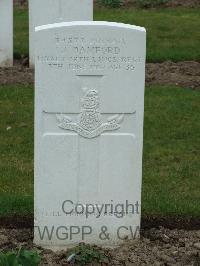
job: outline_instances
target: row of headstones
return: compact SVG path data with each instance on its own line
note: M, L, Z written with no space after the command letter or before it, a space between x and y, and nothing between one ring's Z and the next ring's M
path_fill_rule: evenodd
M51 24L56 22L67 21L78 21L93 20L93 0L56 0L29 0L29 50L30 66L34 66L34 31L36 26L47 24ZM0 67L13 66L13 0L0 0Z

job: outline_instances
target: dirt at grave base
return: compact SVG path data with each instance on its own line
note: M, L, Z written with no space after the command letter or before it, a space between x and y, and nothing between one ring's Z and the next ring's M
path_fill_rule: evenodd
M171 230L161 227L157 229L154 228L142 231L141 239L137 241L126 241L124 244L117 248L112 250L98 248L105 254L108 259L108 262L103 264L94 263L89 265L132 265L136 266L143 265L165 266L176 265L184 266L200 265L200 230L198 231ZM33 232L29 229L0 229L0 251L7 251L13 249L17 249L21 246L27 249L34 249L41 253L42 261L41 265L47 265L51 266L62 265L72 265L67 263L66 259L67 257L67 250L58 252L55 253L49 250L45 250L33 245L32 241L33 237ZM73 265L81 265L75 262Z
M193 88L200 88L200 62L188 61L175 63L170 61L160 63L148 63L146 71L146 84L149 85L155 84L162 85L174 85L180 87ZM0 68L0 85L13 85L18 84L27 85L32 85L34 78L34 70L24 66L21 62L17 61L14 67L8 68Z

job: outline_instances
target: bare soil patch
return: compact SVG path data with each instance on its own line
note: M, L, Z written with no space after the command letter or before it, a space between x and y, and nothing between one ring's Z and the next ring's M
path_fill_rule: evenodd
M14 6L18 8L27 8L28 6L28 0L14 0Z
M34 73L33 69L31 69L16 61L13 67L10 67L0 68L0 85L32 85L34 80Z
M165 3L161 4L160 5L158 1L157 7L159 8L160 7L164 8L164 7L168 8L172 8L181 7L190 8L199 7L200 5L200 1L198 0L170 0ZM137 1L135 0L126 0L125 2L125 6L128 7L134 6L137 7Z
M178 216L166 215L143 215L141 221L141 226L142 230L148 230L152 228L158 228L161 226L170 229L196 230L200 230L200 217L187 216L183 216L179 215ZM4 216L0 217L0 228L14 229L18 229L23 228L29 229L33 228L34 224L34 219L33 215L18 215L14 214L16 215Z
M196 88L200 88L200 62L188 61L175 63L170 61L160 63L147 63L146 72L146 85L174 85L179 87L183 87L195 89ZM14 67L8 68L0 68L0 85L13 85L17 84L24 85L32 85L34 80L34 70L24 66L23 62L16 61ZM26 63L26 59L24 62Z
M200 88L200 63L198 62L191 61L179 62L176 63L169 61L161 63L148 63L147 65L146 78L146 83L148 84L169 85L174 85L182 87L196 88Z
M199 7L200 5L200 1L198 0L172 0L165 4L166 7L191 7L189 8L194 7Z
M162 266L173 265L187 266L194 265L200 265L200 230L193 231L177 230L178 229L172 230L161 227L157 229L154 228L142 231L140 240L136 241L126 241L118 248L112 250L99 248L105 255L108 259L109 262L102 264L94 263L89 265L135 265L133 266L146 265ZM42 260L41 265L57 266L58 265L72 265L72 264L67 263L67 249L59 252L53 252L49 250L45 250L38 247L33 244L33 231L30 229L0 229L0 251L7 251L13 249L18 249L19 247L23 247L27 249L35 249L41 254ZM81 264L75 262L73 265L80 265Z

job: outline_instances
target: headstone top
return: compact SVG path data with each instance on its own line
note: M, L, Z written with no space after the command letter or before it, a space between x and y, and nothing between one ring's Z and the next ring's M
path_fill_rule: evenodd
M141 27L133 26L120 23L108 22L95 22L88 21L84 22L65 22L40 26L36 28L36 33L37 37L35 45L36 51L36 64L40 66L35 70L36 80L40 80L40 87L45 95L48 94L48 100L44 100L41 104L44 111L47 112L80 114L80 105L79 98L82 99L84 95L82 88L97 89L101 107L101 112L109 114L128 113L134 113L137 108L139 95L143 91L144 85L144 77L143 72L145 61L145 29ZM55 93L58 99L55 102ZM71 99L67 104L66 99ZM54 100L54 105L51 104Z
M35 30L36 32L47 29L54 29L63 27L80 26L107 26L119 28L125 28L133 30L141 31L142 32L146 32L146 29L143 27L128 24L112 22L100 21L74 21L72 22L62 22L50 24L44 25L39 26L35 28Z

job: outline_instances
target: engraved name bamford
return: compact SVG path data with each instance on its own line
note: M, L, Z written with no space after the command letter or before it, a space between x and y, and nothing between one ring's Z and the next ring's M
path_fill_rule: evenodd
M126 45L127 41L125 38L95 38L79 36L60 36L57 32L54 38L56 55L48 54L45 53L37 56L37 60L43 64L47 67L55 69L65 69L65 71L94 71L98 70L119 71L129 71L127 72L135 71L138 65L144 62L144 58L140 56L130 54L126 49Z
M79 120L78 123L73 122L71 118L63 114L58 114L56 115L59 122L58 126L63 129L77 132L80 136L87 138L92 138L96 137L100 135L105 131L109 131L116 130L120 128L120 124L123 120L124 116L123 114L118 114L108 118L106 123L103 123L101 114L100 113L99 109L100 105L100 101L98 91L94 89L88 89L85 94L81 100L81 112L79 116Z

